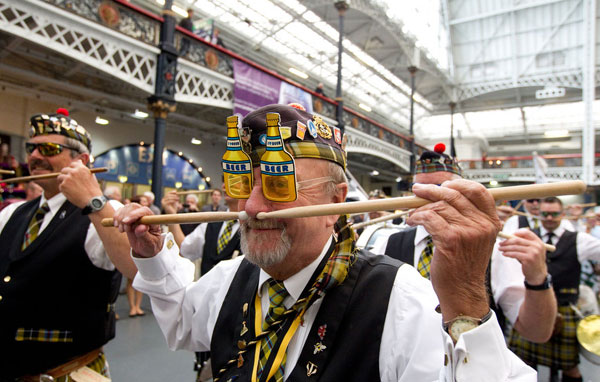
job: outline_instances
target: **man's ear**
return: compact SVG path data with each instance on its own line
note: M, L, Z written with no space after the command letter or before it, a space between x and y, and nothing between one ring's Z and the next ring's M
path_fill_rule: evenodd
M336 185L337 192L331 197L331 203L341 203L345 202L345 199L348 192L348 187L347 183L341 183ZM327 227L333 227L339 217L338 215L328 215L327 218Z
M73 159L77 159L81 160L84 166L89 167L90 163L90 154L88 153L79 153L76 158Z

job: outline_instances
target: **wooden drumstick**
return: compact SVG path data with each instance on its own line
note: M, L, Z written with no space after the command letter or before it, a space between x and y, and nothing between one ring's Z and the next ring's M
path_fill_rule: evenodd
M356 230L362 228L366 226L372 225L377 223L395 219L396 218L404 216L410 213L410 211L402 211L404 212L395 213L387 215L377 218L364 222L357 223L352 225L352 228Z
M417 208L429 203L431 201L415 196L405 197L371 200L359 202L337 203L297 207L269 212L260 212L256 215L258 219L294 218L332 215L389 210ZM510 200L536 198L583 193L586 188L586 184L581 181L567 181L554 183L524 185L489 189L487 190L496 201L503 200Z
M215 190L210 189L208 190L197 190L183 191L179 191L174 194L178 195L182 195L195 194L210 193L211 193Z
M239 212L197 212L195 213L167 214L145 216L139 219L139 223L148 225L169 224L178 224L211 222L215 222L233 220L239 218ZM110 227L114 225L114 222L113 218L102 219L101 224L106 227Z
M0 174L6 174L10 175L15 174L15 171L13 170L8 170L0 169Z
M26 182L34 180L54 178L62 174L58 172L56 173L52 173L37 175L27 176L7 179L2 182L9 183L22 182ZM90 169L91 173L99 173L108 171L108 168L104 167L94 168Z
M417 208L429 203L427 199L412 196L406 197L380 199L357 202L336 203L297 207L269 212L260 212L256 215L258 219L279 218L290 218L335 215L389 210ZM586 186L583 181L566 181L549 184L537 184L489 189L495 200L512 200L584 193ZM223 221L238 218L238 213L216 212L201 212L197 213L145 216L140 219L139 224L161 224L198 223L212 221ZM107 218L102 221L103 226L113 226L113 218ZM242 221L248 218L246 211L240 211L239 217ZM209 214L215 214L213 219ZM229 216L221 214L236 214Z
M501 238L508 239L517 238L517 236L505 233L501 231L497 235ZM544 247L545 247L547 251L552 252L556 251L556 247L555 246L550 244L544 243Z

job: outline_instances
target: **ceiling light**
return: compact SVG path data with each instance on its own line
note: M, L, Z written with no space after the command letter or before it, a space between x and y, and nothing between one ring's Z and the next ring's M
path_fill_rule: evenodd
M394 180L397 182L401 182L402 181L402 177L398 177Z
M119 182L122 183L126 183L128 179L128 177L124 175L119 175L118 178Z
M202 141L194 137L194 138L191 139L191 143L195 145L199 145L203 142Z
M175 188L180 189L182 186L182 182L175 182Z
M568 137L569 135L569 130L563 129L559 130L552 130L546 131L544 132L544 136L547 138L553 138Z
M370 172L370 175L373 176L377 176L381 173L378 172L380 171L374 170Z
M101 125L107 125L109 124L109 120L102 118L98 116L97 116L95 120L95 123Z
M210 182L211 178L210 177L206 177L205 180L206 182Z
M202 170L202 167L198 167L197 170L198 172L202 172L203 168Z
M138 109L136 109L134 113L133 112L132 117L139 119L144 119L148 117L149 115L147 112L141 111Z
M490 186L494 187L498 185L498 182L496 180L492 180L489 182Z
M307 79L309 76L305 73L295 68L291 67L289 68L289 72L290 72L304 79Z
M372 108L367 105L366 105L362 103L361 104L360 102L359 107L362 109L368 112L371 112L372 110Z
M183 156L183 152L179 151L181 152L178 152L179 157L180 156Z
M176 5L172 5L172 11L183 17L188 17L188 14L186 10Z

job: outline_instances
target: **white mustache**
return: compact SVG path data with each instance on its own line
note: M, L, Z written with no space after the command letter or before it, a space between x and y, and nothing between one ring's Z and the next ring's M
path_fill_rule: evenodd
M274 220L261 220L250 217L241 224L246 228L255 229L282 229L286 227L282 222L278 222Z

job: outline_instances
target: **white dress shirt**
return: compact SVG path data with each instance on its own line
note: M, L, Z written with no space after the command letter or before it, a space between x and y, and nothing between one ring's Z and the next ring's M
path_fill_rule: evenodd
M206 231L208 223L200 223L191 233L186 236L181 244L180 254L184 257L192 261L198 260L203 257L203 250L204 248ZM231 237L234 236L239 228L239 220L235 220L233 227L232 225ZM221 226L217 238L220 238L228 221L225 221Z
M379 368L381 380L409 382L418 381L537 381L536 373L507 349L502 333L495 317L478 327L461 335L456 345L442 328L440 314L436 313L437 299L430 282L422 277L412 266L401 266L398 271L391 293L380 345ZM243 257L222 261L197 281L193 283L194 266L190 261L179 256L179 251L169 232L162 250L155 257L144 259L133 257L139 271L134 281L134 287L150 296L154 313L171 349L185 349L193 351L209 351L212 335L221 306ZM299 327L288 347L285 378L289 376L297 361L321 304L321 300L317 300L306 312L303 326ZM288 306L294 303L329 246L328 242L317 259L302 271L283 282L291 295L283 302ZM259 296L265 295L267 275L261 271L259 279ZM266 313L268 307L266 299L261 299L262 313ZM444 354L448 355L449 362L444 367Z
M519 229L519 215L513 215L505 222L503 226L502 231L508 234L512 234ZM565 229L570 231L575 232L576 230L574 226L570 221L566 219L562 219L560 226ZM527 217L530 227L534 227L535 223L535 219L530 216ZM540 221L539 226L541 229L542 225Z
M524 300L525 291L524 282L524 277L520 263L516 260L503 256L498 249L498 241L496 241L491 259L491 287L494 300L501 308L507 319L513 324L516 322L520 307ZM420 256L426 245L429 234L423 226L419 225L416 230L414 241L414 260L415 268L418 263ZM377 248L372 249L374 253L384 253L387 246L387 241L378 244Z
M87 233L84 245L85 250L91 262L97 267L105 270L112 271L115 267L107 255L102 242L93 224L90 223ZM44 215L44 219L39 230L39 235L48 226L53 218L58 212L67 199L61 192L50 199L46 199L42 193L39 206L43 205L43 203L47 201L50 211ZM9 205L0 211L0 233L3 231L4 227L16 209L26 201L21 202L16 202ZM109 201L115 210L123 206L120 202L113 200Z

